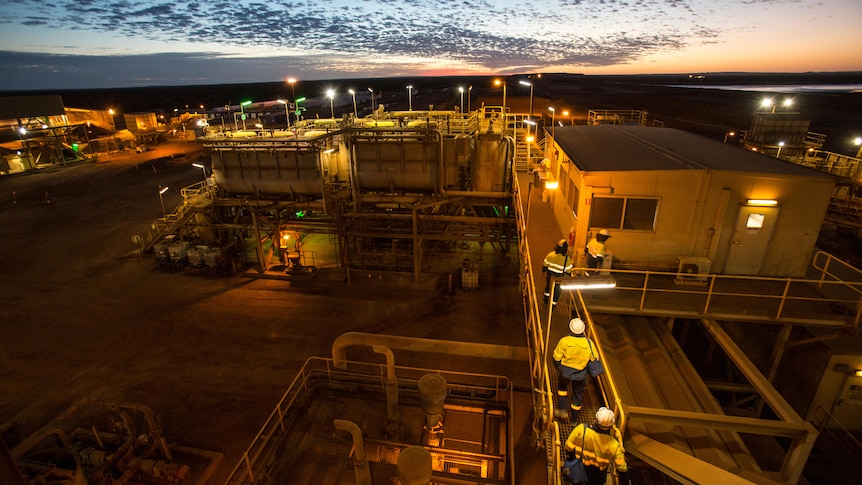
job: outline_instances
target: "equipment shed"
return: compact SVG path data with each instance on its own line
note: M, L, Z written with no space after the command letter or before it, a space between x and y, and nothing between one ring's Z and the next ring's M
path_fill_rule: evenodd
M698 274L710 273L786 277L803 275L813 250L835 186L835 177L825 173L675 129L639 126L602 125L559 127L546 133L552 176L560 184L550 197L557 223L576 248L583 248L594 232L607 228L612 237L608 244L615 264L677 269L691 274L694 263ZM576 249L575 254L583 259L583 251Z

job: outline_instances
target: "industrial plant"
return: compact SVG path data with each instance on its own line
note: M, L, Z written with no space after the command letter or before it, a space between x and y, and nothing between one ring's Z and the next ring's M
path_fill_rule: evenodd
M578 423L592 424L600 406L615 411L613 434L624 447L631 483L804 483L806 466L816 445L841 447L862 429L862 348L831 344L857 336L862 310L862 270L816 246L825 220L858 231L862 159L823 151L824 135L811 134L802 114L770 109L755 113L750 129L723 141L660 125L644 111L590 107L580 123L559 121L562 109L535 109L531 84L530 96L483 102L473 109L462 102L446 108L413 109L413 88L407 110L386 110L370 89L371 112L359 116L355 94L342 117L336 117L333 96L316 100L326 117L304 117L296 99L237 104L167 120L163 128L202 146L205 156L193 162L201 181L181 188L179 205L161 203L163 215L130 237L143 260L170 277L253 278L307 284L340 275L346 285L381 274L405 274L415 283L450 272L446 291L469 291L485 284L485 265L455 249L469 245L516 266L523 303L524 345L514 346L359 332L345 333L332 342L332 352L308 360L223 481L213 478L220 452L172 444L146 404L81 402L6 453L4 483L257 484L515 484L524 459L516 454L515 420L526 420L545 473L535 483L564 484L565 441ZM574 317L581 318L607 372L588 380L583 408L574 416L557 413L557 371L551 353ZM38 151L60 166L113 147L82 147L51 104L39 140L19 132L24 153L8 164L26 172L42 163L26 153ZM141 119L159 125L156 115L136 114L124 122L132 133L128 147L156 145L160 140ZM561 276L543 274L543 260L558 241L565 241L571 271ZM611 237L602 265L588 269L583 247L601 231ZM64 424L92 406L108 416L91 420L108 428ZM562 292L557 306L541 302L546 283ZM523 368L530 382L516 385L510 366ZM400 362L406 353L430 364L419 367ZM528 395L529 409L515 404L517 393ZM609 483L621 483L611 465Z

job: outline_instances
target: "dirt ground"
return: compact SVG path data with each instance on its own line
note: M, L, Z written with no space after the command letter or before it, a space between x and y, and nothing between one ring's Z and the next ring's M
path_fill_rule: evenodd
M103 156L96 162L0 178L0 302L0 422L15 422L26 437L81 398L110 399L147 404L161 416L167 441L224 454L224 460L211 483L222 483L308 357L330 357L332 341L343 332L354 331L521 346L525 344L524 316L515 266L484 278L477 289L448 295L434 277L415 286L411 276L360 279L346 285L342 276L318 279L313 285L292 285L290 281L252 278L241 275L219 278L160 271L151 258L141 256L131 236L144 232L161 213L158 186L170 187L163 197L168 210L180 203L179 189L201 180L201 170L190 165L197 160L199 145L191 142L175 142L158 145L152 153ZM519 384L529 390L528 367L512 371L525 375ZM141 163L171 154L176 158L163 163ZM494 266L496 255L485 249L486 263Z

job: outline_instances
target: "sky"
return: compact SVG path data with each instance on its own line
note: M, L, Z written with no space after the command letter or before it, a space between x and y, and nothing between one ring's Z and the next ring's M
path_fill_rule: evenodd
M271 0L0 0L0 90L63 89L275 82L292 77L302 80L421 76L476 76L550 72L593 74L671 74L701 72L819 72L862 71L862 0L349 0L297 1Z

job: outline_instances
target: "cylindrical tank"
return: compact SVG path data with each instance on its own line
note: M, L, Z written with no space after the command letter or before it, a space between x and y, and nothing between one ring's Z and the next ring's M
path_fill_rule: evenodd
M401 451L397 460L397 474L401 485L426 485L430 483L433 476L432 461L432 457L429 451L423 447L415 445L411 445Z
M479 134L471 164L471 184L472 190L480 192L501 192L506 191L510 156L510 144L508 138L490 134Z
M430 427L437 427L442 419L442 415L444 408L444 403L447 392L447 384L445 379L441 376L437 374L425 374L418 381L418 388L420 395L420 405L422 409L426 414L426 424Z

